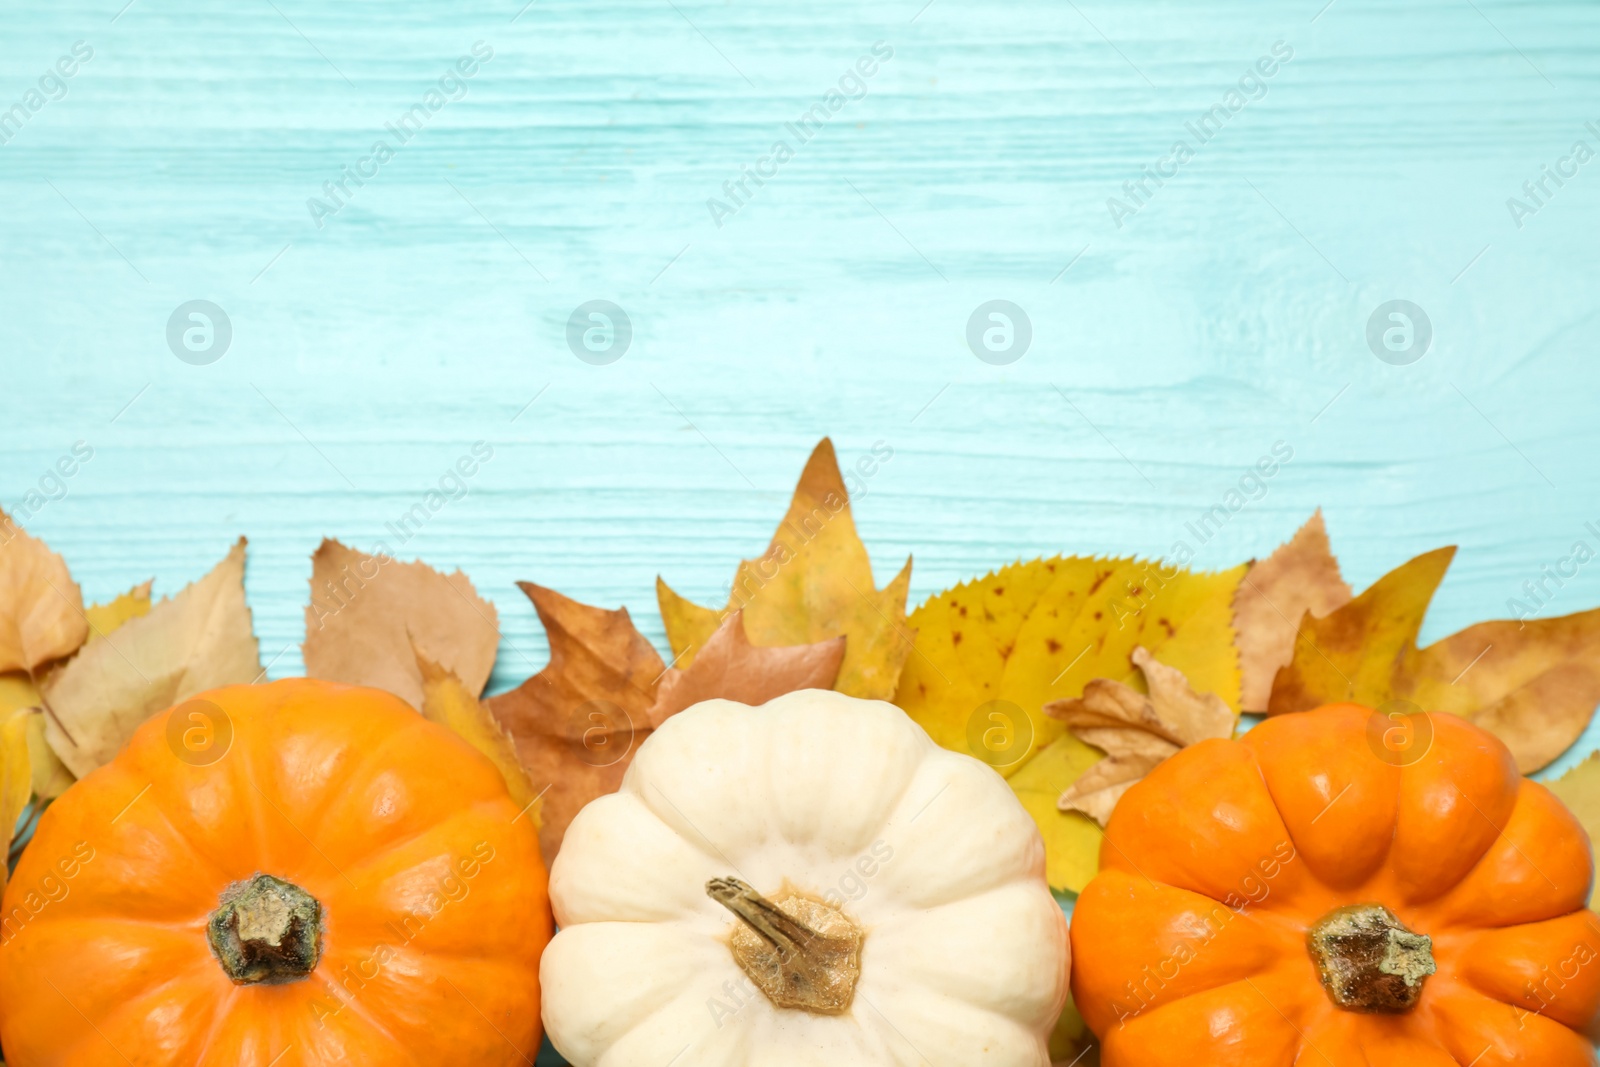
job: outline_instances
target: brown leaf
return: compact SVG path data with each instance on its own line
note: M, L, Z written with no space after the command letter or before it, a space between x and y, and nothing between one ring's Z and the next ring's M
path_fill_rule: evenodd
M1322 617L1350 600L1353 592L1343 578L1332 552L1320 508L1291 538L1265 559L1253 562L1237 590L1234 604L1236 637L1241 669L1241 705L1244 710L1258 712L1267 709L1276 672L1292 661L1297 627L1306 611Z
M751 645L743 629L742 610L730 613L686 669L669 668L659 685L656 701L650 711L650 725L655 728L673 714L706 699L723 698L751 705L760 705L777 696L800 689L832 689L845 653L846 637L840 636L813 644L778 647L759 647Z
M1494 620L1473 625L1421 649L1415 643L1428 607L1453 556L1454 548L1443 548L1421 555L1383 576L1359 596L1324 618L1304 618L1292 662L1278 673L1268 710L1274 714L1303 710L1334 702L1351 701L1377 708L1392 700L1406 700L1426 712L1457 714L1495 733L1510 747L1523 774L1541 769L1581 736L1600 699L1600 608L1550 619Z
M73 580L63 559L20 527L6 514L0 511L0 671L30 671L48 662L71 654L81 646L90 634L79 587Z
M550 641L550 663L518 688L490 699L487 706L514 739L518 756L536 789L545 789L541 845L546 861L553 861L570 820L592 798L617 790L632 754L649 732L657 684L667 668L655 650L634 626L626 609L612 611L585 605L546 588L525 582L518 584L533 602Z
M1104 751L1107 757L1087 769L1058 799L1060 811L1082 811L1104 826L1121 796L1158 764L1182 748L1210 738L1226 738L1232 734L1236 717L1226 703L1213 693L1196 694L1181 671L1157 661L1144 647L1137 647L1130 656L1145 678L1148 696L1120 682L1100 677L1089 682L1082 697L1049 703L1044 708L1045 713L1066 723L1069 730L1084 742Z
M79 777L112 759L135 729L149 717L209 688L258 681L262 672L243 585L246 541L241 538L213 571L152 607L147 615L130 619L84 649L51 676L43 688L44 704L53 715L46 727L46 739L65 765Z
M420 709L423 701L422 677L413 650L413 640L476 695L481 693L492 670L499 641L498 617L493 605L479 597L470 580L459 570L447 575L421 562L402 563L386 555L370 556L328 538L313 555L312 596L306 611L306 638L303 648L307 674L311 677L386 689Z
M1600 852L1600 752L1592 754L1557 780L1542 783L1576 816L1590 838L1592 851ZM1592 911L1600 906L1600 879L1592 885L1588 906Z

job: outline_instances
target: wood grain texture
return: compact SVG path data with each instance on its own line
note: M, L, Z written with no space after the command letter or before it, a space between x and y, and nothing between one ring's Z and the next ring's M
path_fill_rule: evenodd
M239 532L251 537L249 592L273 676L297 674L311 553L324 535L467 571L505 622L495 692L543 666L545 641L513 582L531 579L592 603L630 606L644 633L665 648L651 593L657 572L699 602L719 602L737 560L760 552L815 439L831 434L846 464L881 440L895 450L855 504L882 583L914 552L913 599L1016 558L1060 551L1165 553L1185 538L1208 567L1270 551L1320 504L1349 580L1358 589L1406 557L1446 542L1463 546L1423 636L1496 615L1581 539L1600 549L1593 346L1600 161L1586 164L1517 228L1505 201L1593 132L1600 10L1576 0L1175 4L1040 3L578 0L434 5L166 0L18 0L0 19L0 110L18 101L80 39L94 56L0 148L0 354L5 370L1 502L13 507L80 438L95 454L26 525L65 554L89 595L104 598L152 575L167 594L207 570ZM306 207L479 40L495 55L319 229ZM1280 40L1294 53L1249 101L1118 229L1106 207ZM1369 352L1364 330L1376 306L1399 297L1425 308L1436 336L1420 362L1393 367ZM177 305L200 297L225 308L235 336L219 363L191 367L167 349L165 324ZM568 315L592 298L624 306L635 332L624 358L604 367L578 361L564 341ZM986 365L966 347L968 315L996 297L1026 309L1034 341L1018 363ZM1280 440L1294 457L1204 545L1185 531ZM480 439L495 456L403 545L387 531ZM881 40L894 54L805 144L785 130ZM706 205L783 137L794 153L720 228ZM1600 604L1600 564L1550 588L1549 614ZM1594 729L1557 769L1600 744Z

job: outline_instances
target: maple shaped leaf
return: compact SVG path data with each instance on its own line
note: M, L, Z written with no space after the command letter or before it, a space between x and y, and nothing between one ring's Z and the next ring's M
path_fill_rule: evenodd
M831 686L844 652L842 637L801 647L756 648L745 637L736 612L713 634L689 668L669 670L653 647L636 629L626 609L609 610L586 605L539 585L518 583L531 600L548 634L550 664L512 691L490 698L485 705L512 738L519 760L542 797L540 843L547 862L554 859L571 819L588 801L617 789L634 753L655 727L690 703L717 697L755 705L794 689Z
M1307 612L1322 617L1351 600L1352 591L1343 579L1332 551L1320 508L1294 535L1267 558L1253 562L1241 582L1234 601L1236 640L1240 662L1242 711L1266 711L1277 670L1291 662L1300 621Z
M848 639L836 686L840 692L869 699L888 699L893 693L915 637L905 623L911 558L886 588L876 588L867 551L857 533L832 442L825 437L813 451L797 484L789 510L762 556L738 564L728 605L721 612L689 602L657 578L659 605L677 665L690 666L728 614L743 609L745 633L756 646L768 647L811 644L842 635Z
M73 580L63 559L20 527L6 514L0 511L0 671L28 671L75 652L89 636L89 625L84 613L81 590Z
M1305 710L1332 702L1352 701L1380 709L1389 701L1405 700L1426 712L1457 714L1496 734L1509 747L1525 775L1546 765L1578 739L1600 701L1600 608L1550 619L1494 620L1473 625L1422 649L1415 643L1428 607L1454 555L1455 547L1445 547L1418 556L1380 578L1358 597L1323 618L1303 618L1291 663L1277 673L1268 710L1272 714Z
M306 611L306 638L302 649L308 677L385 689L421 709L423 698L423 681L412 640L477 695L483 691L492 670L499 642L498 616L493 605L479 597L470 580L459 570L447 575L421 562L402 563L388 556L367 554L326 538L313 555L312 596Z
M1063 722L1076 738L1105 752L1107 757L1091 766L1061 796L1057 805L1064 811L1079 811L1093 818L1104 828L1120 796L1163 761L1185 747L1206 739L1231 737L1237 717L1224 701L1213 693L1197 694L1182 672L1159 662L1144 647L1137 647L1130 658L1146 679L1148 696L1116 680L1100 678L1088 682L1082 697L1046 704L1045 713Z
M41 693L50 717L44 729L48 743L68 769L78 778L109 761L144 720L202 691L226 685L255 683L261 676L258 647L244 593L245 541L242 537L213 571L151 607L147 615L131 618L90 644L50 676Z
M1139 681L1129 658L1140 645L1233 708L1239 699L1239 679L1232 624L1232 602L1245 566L1217 573L1192 572L1154 560L1053 557L1015 564L930 597L909 618L916 631L916 654L908 661L894 700L942 746L979 757L1002 773L1045 836L1049 882L1054 888L1078 891L1096 871L1101 830L1091 819L1058 808L1060 795L1102 755L1066 731L1065 724L1043 713L1046 703L1079 696L1095 677Z

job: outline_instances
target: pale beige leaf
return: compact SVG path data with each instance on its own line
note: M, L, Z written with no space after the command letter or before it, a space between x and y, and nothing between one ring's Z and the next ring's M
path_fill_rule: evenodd
M0 511L0 671L31 670L76 651L88 637L89 627L83 608L81 589L72 579L64 559L20 527L8 516Z
M498 617L493 605L479 597L470 580L459 570L447 575L421 562L402 563L386 555L368 555L332 539L324 540L312 558L311 601L306 610L306 637L303 649L307 673L311 677L389 690L420 710L423 698L422 677L411 645L413 640L477 696L482 693L493 667L499 640Z
M248 684L260 679L259 650L244 592L245 541L242 537L210 573L152 607L148 615L130 619L86 648L53 675L42 691L52 716L45 729L49 745L78 778L113 758L136 728L154 714L205 690L231 684Z
M1236 638L1241 670L1241 706L1245 711L1262 712L1267 709L1275 675L1293 659L1297 627L1307 611L1320 618L1351 600L1352 590L1343 580L1319 508L1291 539L1266 558L1253 562L1237 590L1234 603Z
M1130 657L1143 674L1149 691L1149 699L1159 719L1170 726L1176 740L1184 746L1209 738L1230 736L1235 720L1234 713L1220 697L1213 693L1200 694L1193 690L1182 671L1159 662L1144 647L1136 647Z

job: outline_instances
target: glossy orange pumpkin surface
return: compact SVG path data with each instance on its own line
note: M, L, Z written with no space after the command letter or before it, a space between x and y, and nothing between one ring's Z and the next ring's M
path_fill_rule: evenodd
M545 874L532 821L513 804L495 767L458 738L387 693L305 680L215 690L146 721L117 758L73 786L47 810L5 893L0 930L0 1035L9 1067L192 1065L211 1067L422 1064L530 1064L540 1040L538 963L551 932ZM248 947L249 966L223 962L234 944ZM264 883L278 896L251 896Z
M1098 873L1078 900L1071 926L1076 1004L1101 1041L1104 1067L1289 1067L1297 1064L1330 1067L1577 1067L1595 1062L1590 1040L1600 1011L1600 919L1585 908L1593 870L1588 838L1576 820L1545 788L1518 775L1512 756L1496 738L1458 718L1442 714L1387 720L1360 706L1342 705L1269 719L1237 740L1211 740L1181 751L1126 793L1109 821ZM1320 921L1356 906L1382 905L1411 934L1428 939L1434 973L1404 978L1387 947L1374 977L1416 997L1410 1008L1341 1007L1324 981L1309 942Z

